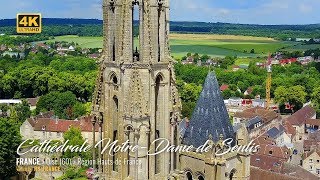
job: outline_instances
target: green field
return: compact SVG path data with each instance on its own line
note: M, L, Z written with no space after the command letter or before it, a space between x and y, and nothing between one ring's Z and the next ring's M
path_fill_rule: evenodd
M284 50L291 52L294 51L304 51L310 49L315 49L320 48L320 44L296 44L296 45L285 48Z
M219 35L205 35L183 34L172 34L170 36L171 54L176 58L180 58L185 55L189 52L193 53L206 54L215 57L233 56L244 57L249 57L253 58L261 56L266 56L270 52L274 52L282 48L292 47L294 44L286 42L275 41L274 39L269 38L265 38L245 36ZM68 36L59 36L52 40L48 40L48 42L59 41L74 42L78 44L83 48L102 48L102 37L81 37L70 35ZM255 49L255 53L250 53L251 49Z
M248 64L252 61L257 62L265 62L266 60L266 58L237 58L235 61L235 65L250 65Z

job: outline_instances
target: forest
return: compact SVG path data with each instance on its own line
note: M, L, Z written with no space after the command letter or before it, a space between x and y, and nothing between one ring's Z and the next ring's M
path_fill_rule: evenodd
M263 37L270 37L281 40L286 40L289 38L295 39L296 38L320 38L320 24L300 25L267 25L245 24L216 23L202 22L179 22L174 21L170 22L170 32L183 33L204 33L236 35L258 36ZM85 36L102 36L102 20L92 19L70 19L48 18L43 18L43 35L48 36L74 35ZM15 23L15 19L5 19L0 21L0 34L2 33L11 35L16 34ZM134 21L135 29L137 28L138 21ZM137 30L134 32L137 34Z

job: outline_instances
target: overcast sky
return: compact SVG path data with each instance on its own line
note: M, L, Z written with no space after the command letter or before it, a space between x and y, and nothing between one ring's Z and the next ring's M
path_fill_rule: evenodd
M171 20L176 21L192 21L215 22L244 23L255 24L309 24L320 23L320 0L170 0L171 12ZM101 0L0 0L0 19L15 18L17 12L38 12L42 13L43 17L76 18L93 18L102 19Z

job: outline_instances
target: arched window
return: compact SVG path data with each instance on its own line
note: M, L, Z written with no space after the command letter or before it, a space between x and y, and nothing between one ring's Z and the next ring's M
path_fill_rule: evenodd
M140 13L139 1L135 0L132 3L132 40L133 48L132 46L134 61L139 61L139 53L138 49L140 48L139 38L140 32Z
M161 87L160 88L160 84L162 80L162 76L160 75L158 75L156 79L155 94L155 124L156 126L155 139L161 138L161 134L160 130L161 126L160 123L162 118L161 117L162 108L163 102L161 98L163 97L163 91ZM157 154L155 157L155 174L157 174L161 172L160 161L161 163L161 154ZM159 146L158 145L156 142L155 147Z
M186 174L187 180L193 180L192 173L188 171Z
M229 180L232 180L236 172L236 169L232 169L229 176Z
M117 77L115 76L113 76L112 81L115 85L116 84L118 83Z
M201 174L198 178L198 180L204 180L204 178Z

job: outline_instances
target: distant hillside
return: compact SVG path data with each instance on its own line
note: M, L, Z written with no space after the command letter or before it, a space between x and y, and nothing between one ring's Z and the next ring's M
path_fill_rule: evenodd
M320 24L302 25L266 25L244 24L215 23L197 22L179 22L173 21L170 25L170 30L174 32L181 33L204 33L221 34L244 35L257 36L270 37L284 40L288 38L320 38ZM73 34L71 35L90 36L102 36L102 20L94 19L76 19L54 18L43 18L43 23L44 27L43 34L51 36L66 35ZM16 19L4 19L0 21L0 33L15 34L14 26L16 25ZM135 24L139 23L135 20Z

